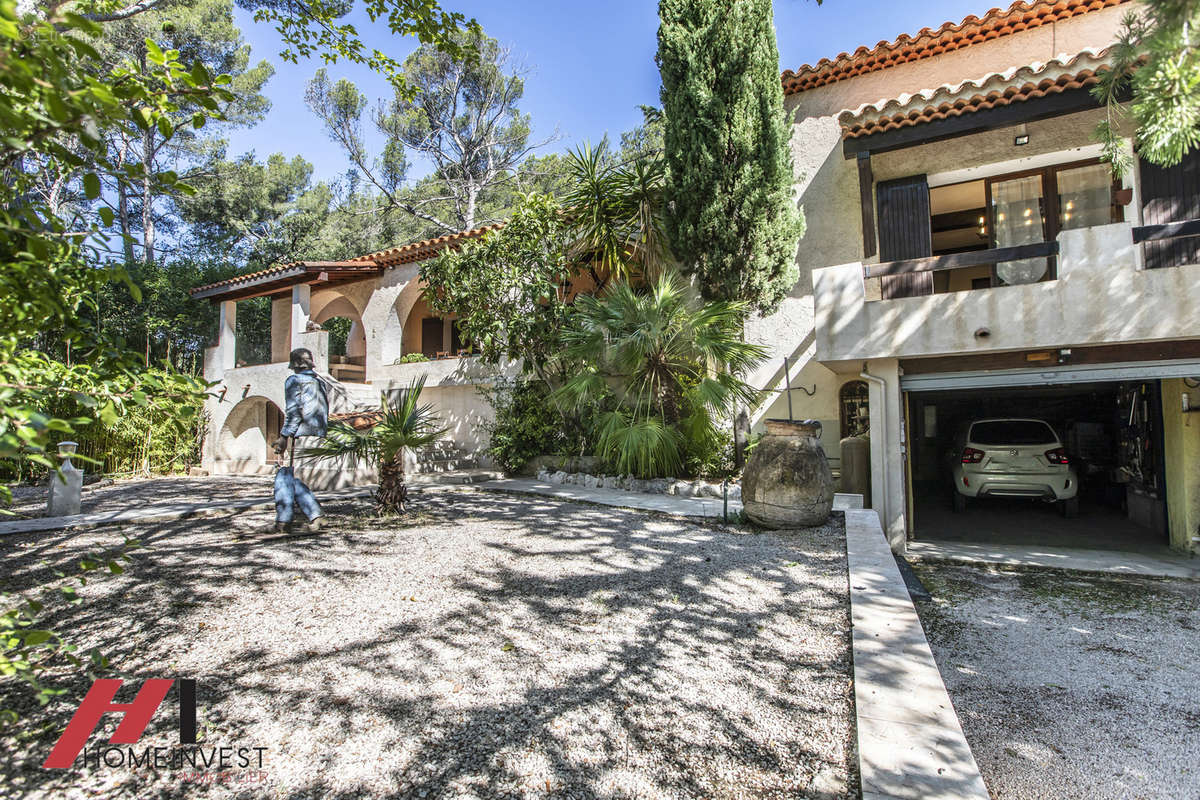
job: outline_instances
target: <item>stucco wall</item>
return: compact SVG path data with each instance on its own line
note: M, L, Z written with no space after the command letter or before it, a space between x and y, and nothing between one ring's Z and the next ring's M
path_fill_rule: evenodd
M1200 534L1200 389L1191 388L1181 379L1162 380L1162 413L1164 426L1165 464L1170 547L1185 552L1196 552L1200 550L1193 538ZM1182 396L1188 395L1190 408L1197 409L1198 413L1183 413Z

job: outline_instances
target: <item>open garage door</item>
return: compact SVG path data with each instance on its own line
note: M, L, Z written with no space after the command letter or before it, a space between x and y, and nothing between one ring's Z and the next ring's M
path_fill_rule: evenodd
M1160 381L1146 365L1121 364L1072 369L1068 367L983 373L943 373L908 376L902 381L908 406L913 537L921 539L1132 550L1160 547L1167 543ZM1015 424L977 427L975 436L989 444L968 446L965 437L982 420L1041 420L1053 431ZM1179 369L1181 374L1200 375L1200 362L1152 365L1158 370ZM987 475L968 475L969 490L957 488L965 473L987 466ZM1044 475L1070 471L1070 480L1049 480Z

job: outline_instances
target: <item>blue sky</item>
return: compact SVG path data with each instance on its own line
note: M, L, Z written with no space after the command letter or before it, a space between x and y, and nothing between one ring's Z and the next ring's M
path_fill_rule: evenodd
M442 0L445 7L478 19L485 31L510 49L530 69L521 110L531 114L536 137L544 138L558 130L562 137L541 152L563 150L587 140L596 142L607 132L614 138L640 121L639 104L658 104L659 77L654 63L658 4L652 0L609 0L605 2L568 2L558 0ZM867 45L973 14L982 15L990 7L981 0L935 0L899 2L888 0L828 0L819 6L811 0L775 0L775 17L782 70ZM265 89L273 107L265 120L253 128L229 133L231 155L253 150L261 159L274 152L303 156L314 164L316 179L332 178L348 169L349 163L303 104L304 85L321 63L302 60L296 65L282 63L277 56L281 48L274 30L237 10L239 25L252 48L253 60L269 59L277 71ZM373 26L360 15L350 17L367 42L401 59L415 47L415 40L390 37L384 25ZM339 64L329 67L332 76L352 78L373 102L387 94L387 82L367 70Z

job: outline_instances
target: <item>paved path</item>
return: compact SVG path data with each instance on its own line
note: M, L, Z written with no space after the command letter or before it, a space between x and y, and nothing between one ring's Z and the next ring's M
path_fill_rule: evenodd
M535 494L608 506L655 512L694 518L722 519L725 513L723 500L719 498L690 498L672 495L656 494L548 483L530 479L516 479L506 478L476 484L479 488L527 494ZM861 508L861 498L856 495L836 494L834 510ZM728 516L732 519L744 509L740 501L730 500L728 504Z
M57 517L48 517L0 522L0 536L34 532L51 531L119 524L137 524L170 521L193 517L212 516L218 513L258 508L269 508L275 505L268 485L266 497L245 498L222 501L209 500L202 503L187 503L179 502L128 508L122 510ZM356 488L317 494L320 501L364 496L370 493L371 488Z
M908 542L906 555L915 559L964 563L986 563L1025 567L1054 568L1092 572L1163 577L1200 579L1200 559L1166 553L1159 554L1010 544L982 544L926 540Z

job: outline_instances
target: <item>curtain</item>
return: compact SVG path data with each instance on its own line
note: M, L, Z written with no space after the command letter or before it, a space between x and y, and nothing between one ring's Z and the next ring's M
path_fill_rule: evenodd
M1109 224L1112 220L1111 199L1112 176L1109 164L1100 163L1057 172L1061 230L1065 230Z
M1002 248L1044 242L1044 223L1042 207L1042 179L1040 174L993 183L991 187L992 203L992 221L996 248ZM996 265L996 274L1003 284L1013 285L1037 282L1046 275L1048 263L1046 258L1032 258L1003 262Z

